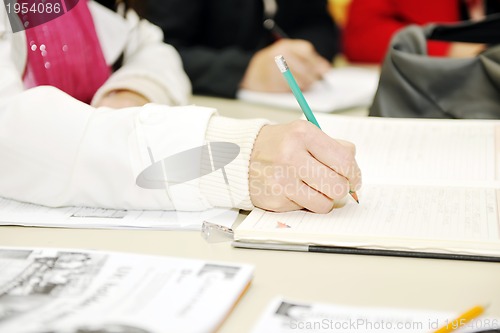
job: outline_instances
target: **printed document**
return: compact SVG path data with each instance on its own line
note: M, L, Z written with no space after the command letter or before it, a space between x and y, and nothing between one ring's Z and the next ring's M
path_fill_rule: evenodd
M252 331L252 333L291 333L296 332L319 333L323 332L362 333L390 332L405 333L431 333L453 321L460 313L433 312L428 310L411 310L391 308L377 308L346 306L334 304L316 303L303 302L277 297L269 305ZM468 333L496 329L500 328L500 319L481 316L461 325L460 329L454 330L453 333Z
M19 333L81 333L85 332L130 333L213 332L220 326L247 288L252 278L253 266L169 257L103 252L95 252L67 249L36 249L0 248L0 332Z

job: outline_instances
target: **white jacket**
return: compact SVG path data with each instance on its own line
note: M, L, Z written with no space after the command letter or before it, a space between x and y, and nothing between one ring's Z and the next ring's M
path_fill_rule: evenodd
M179 57L173 48L163 43L161 30L129 12L126 20L96 3L90 2L90 7L106 61L111 65L124 50L124 65L97 91L92 104L96 103L106 93L115 89L129 89L139 92L154 102L143 107L118 109L96 108L80 102L54 87L44 86L24 90L22 78L27 56L25 32L11 33L4 6L0 6L0 196L54 207L79 205L109 208L201 210L215 206L235 206L245 209L252 209L248 191L248 164L253 143L260 129L266 122L262 120L237 120L216 116L213 109L191 106L169 107L161 104L185 104L189 96L190 87ZM237 158L225 168L231 188L227 188L220 170L190 182L157 190L142 189L136 185L136 176L151 164L151 155L158 160L193 147L201 146L208 141L225 141L239 144L241 151Z

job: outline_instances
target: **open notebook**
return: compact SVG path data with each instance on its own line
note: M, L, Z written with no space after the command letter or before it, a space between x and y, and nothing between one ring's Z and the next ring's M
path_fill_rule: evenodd
M378 85L379 73L375 69L351 67L334 68L326 74L324 80L316 82L310 90L304 92L305 97L312 110L316 112L332 112L357 107L366 107L371 104ZM240 90L237 94L237 98L244 101L260 104L292 109L301 110L292 92L286 93L265 93L246 90Z
M500 261L500 223L499 213L500 191L500 121L450 120L424 120L377 118L353 118L331 115L323 115L317 118L324 131L332 136L350 140L356 144L358 162L363 173L363 187L358 193L360 205L349 197L338 203L331 213L322 215L301 211L286 213L273 213L255 209L234 231L235 247L270 248L308 251L410 256L495 261Z

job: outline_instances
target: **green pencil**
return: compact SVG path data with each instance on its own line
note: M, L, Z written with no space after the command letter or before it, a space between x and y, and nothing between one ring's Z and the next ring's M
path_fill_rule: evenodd
M305 116L308 121L315 125L320 129L321 128L315 117L304 96L296 81L291 72L283 56L278 54L275 58L276 64L286 80ZM355 191L350 190L349 193L358 204L359 202L358 197Z
M316 119L312 111L303 95L301 90L298 85L289 68L283 56L279 55L275 57L275 61L278 67L285 78L296 99L304 114L306 119L321 129L321 128Z

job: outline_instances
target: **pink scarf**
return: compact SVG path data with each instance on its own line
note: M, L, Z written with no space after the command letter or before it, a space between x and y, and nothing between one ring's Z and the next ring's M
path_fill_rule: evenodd
M23 80L26 88L36 87L42 85L48 85L56 87L83 102L89 103L97 90L110 77L111 69L106 63L89 9L86 0L80 0L76 6L65 14L48 22L26 30L28 49L28 55L27 64ZM25 16L25 21L30 19Z

